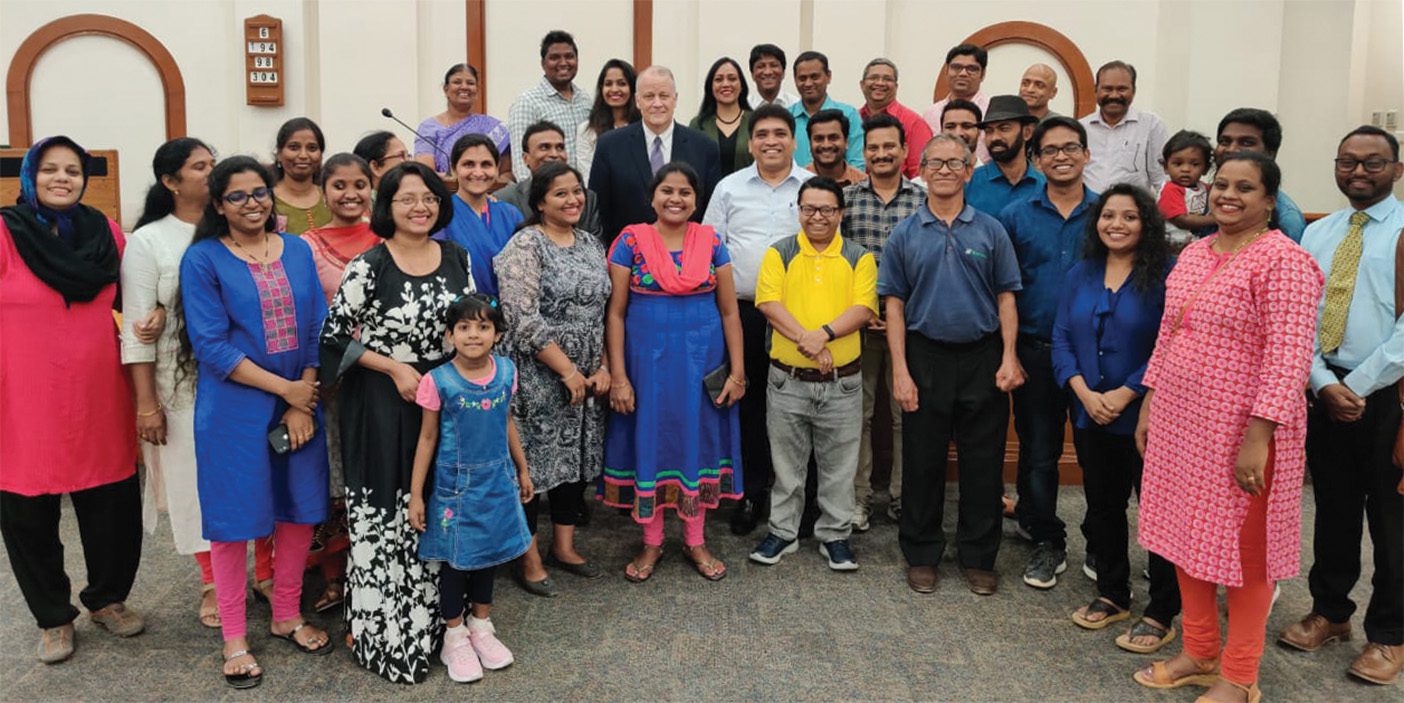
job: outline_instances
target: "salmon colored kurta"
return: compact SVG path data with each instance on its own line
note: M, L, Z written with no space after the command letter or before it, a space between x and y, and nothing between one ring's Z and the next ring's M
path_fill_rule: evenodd
M1139 543L1198 579L1233 587L1244 584L1238 540L1251 498L1234 481L1234 464L1250 417L1260 417L1279 424L1274 434L1275 462L1267 511L1267 570L1274 582L1299 573L1300 507L1307 409L1305 391L1314 346L1316 315L1324 278L1311 256L1279 231L1273 229L1233 258L1211 250L1217 235L1194 242L1183 251L1167 282L1165 313L1143 384L1153 388L1139 517ZM1184 305L1202 287L1176 332L1171 333ZM1227 266L1206 285L1200 286L1220 266Z
M136 471L135 417L130 387L120 360L118 330L112 312L118 285L105 286L94 300L65 306L62 296L37 278L21 259L8 229L0 220L0 490L27 496L69 493L108 484L131 477ZM108 220L120 256L126 241L118 225Z

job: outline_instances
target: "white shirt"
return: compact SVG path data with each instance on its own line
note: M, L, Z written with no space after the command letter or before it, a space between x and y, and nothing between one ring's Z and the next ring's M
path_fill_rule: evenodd
M670 121L665 131L656 135L646 123L642 123L645 143L645 153L651 163L655 138L662 138L661 147L664 165L671 161L675 121Z
M1115 126L1108 125L1103 119L1100 110L1080 119L1087 131L1090 159L1084 171L1084 181L1087 187L1099 193L1118 183L1131 183L1153 194L1157 193L1166 176L1160 161L1164 145L1169 136L1166 126L1157 115L1129 107L1126 116Z
M577 132L575 144L574 159L577 168L580 172L584 183L588 184L590 171L596 149L597 137L594 131L590 129L588 121L581 123Z
M792 105L800 101L799 96L787 92L782 88L777 94L775 99L771 101L767 101L760 95L759 91L751 92L749 95L748 101L752 110L757 109L762 106L768 104L775 104L788 109Z
M758 165L754 163L724 178L717 184L702 222L712 227L727 246L733 262L733 275L738 299L754 300L756 284L762 259L769 246L781 238L799 233L798 196L800 185L815 175L793 163L790 172L779 185L772 186L761 178Z

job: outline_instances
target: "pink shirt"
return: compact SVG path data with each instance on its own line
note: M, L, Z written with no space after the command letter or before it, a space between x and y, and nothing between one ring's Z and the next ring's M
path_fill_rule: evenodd
M1267 576L1275 581L1293 577L1299 570L1300 500L1303 479L1307 405L1305 392L1314 346L1317 310L1324 278L1311 256L1276 229L1265 234L1235 257L1212 252L1217 234L1189 244L1168 277L1164 317L1143 384L1153 389L1140 505L1139 543L1199 579L1228 586L1243 585L1239 538L1251 497L1233 481L1235 461L1251 416L1278 423L1274 436L1275 461L1267 508ZM1187 303L1189 307L1177 332L1171 332ZM1218 267L1224 267L1206 286L1205 282Z
M946 98L936 102L923 112L922 117L930 128L933 135L941 133L941 115L945 105L950 101L951 95ZM980 134L975 155L979 163L983 164L990 160L990 155L985 146L983 133ZM983 93L978 93L970 99L981 109L981 120L988 111L990 97Z
M27 496L68 493L113 483L135 474L137 453L132 391L120 360L118 330L112 307L118 290L115 282L102 290L93 300L65 306L62 296L35 276L20 257L8 228L0 221L0 490ZM117 224L108 220L119 254L125 250L126 239Z
M422 408L433 411L441 411L441 401L436 384L430 374L426 373L422 376L421 381L416 393L416 403ZM496 360L489 356L489 367L487 372L480 377L466 379L471 383L479 385L487 385L496 374ZM511 393L516 394L518 386L516 373L514 368L514 375Z
M925 145L933 135L931 128L919 114L894 99L883 111L897 119L903 125L908 153L903 172L909 179L918 177L920 170L920 163ZM872 115L865 103L860 109L860 114L865 120Z

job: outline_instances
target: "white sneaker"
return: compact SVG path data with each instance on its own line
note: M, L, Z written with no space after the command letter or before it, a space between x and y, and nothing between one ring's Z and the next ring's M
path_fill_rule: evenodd
M867 532L870 528L870 507L865 504L859 504L855 512L852 527L855 532Z
M483 668L476 652L470 641L471 636L461 624L459 627L449 629L446 633L440 656L448 671L449 676L454 682L469 683L483 679Z
M511 665L515 661L512 652L495 637L495 629L490 620L475 620L470 623L469 640L472 648L484 668L488 670L499 670Z

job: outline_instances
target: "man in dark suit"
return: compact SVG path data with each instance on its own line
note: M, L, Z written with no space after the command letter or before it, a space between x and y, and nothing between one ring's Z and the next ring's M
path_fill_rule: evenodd
M654 173L665 164L674 161L688 163L700 177L697 207L692 219L700 222L712 192L721 175L717 144L701 132L674 122L677 93L672 72L665 67L651 66L638 75L636 85L636 102L642 114L642 121L600 134L591 170L589 187L599 196L604 238L610 242L626 225L643 222L651 223L656 220L649 189Z
M534 173L541 165L553 161L567 162L567 154L564 131L553 122L542 120L527 126L521 138L521 156L530 173ZM530 217L529 196L532 179L528 177L493 193L497 199L515 206L526 217ZM577 227L599 237L607 248L612 240L604 239L598 209L598 196L587 189L585 207Z

